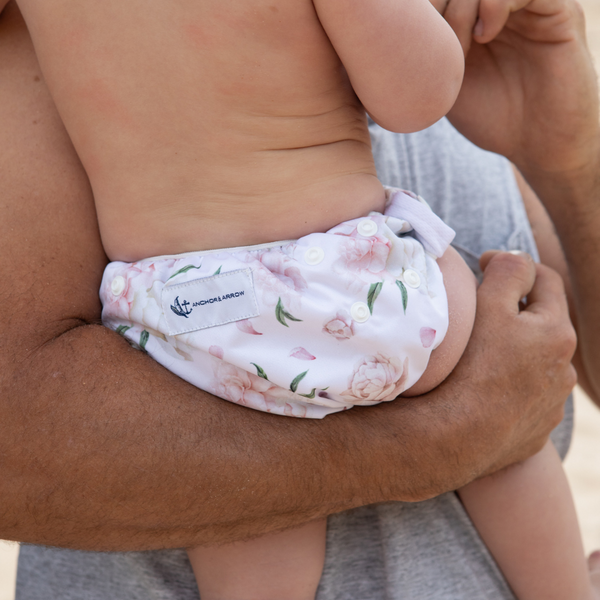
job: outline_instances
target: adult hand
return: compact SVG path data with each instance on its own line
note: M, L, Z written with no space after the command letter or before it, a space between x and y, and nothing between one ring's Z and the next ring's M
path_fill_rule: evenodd
M466 69L463 87L449 118L464 135L483 148L505 155L527 175L538 173L549 175L577 174L590 166L590 156L598 156L598 96L595 73L585 39L584 17L580 6L573 0L448 0L432 0L459 37L466 56Z
M576 373L570 362L576 347L575 333L570 322L563 284L559 275L550 268L535 263L528 255L493 251L485 253L480 260L485 277L477 292L477 315L471 340L459 364L444 384L469 398L475 391L479 396L480 403L469 402L473 422L482 424L471 428L468 443L484 445L492 440L499 452L497 462L492 462L485 472L490 473L513 462L521 460L542 448L550 432L561 420L565 401L576 382ZM499 412L496 431L492 429L489 417L490 407L485 404L493 399ZM527 305L523 306L520 299L527 296Z
M527 193L537 195L549 214L565 254L572 291L573 318L577 325L582 363L592 396L600 404L600 282L596 276L600 263L600 159L600 134L596 74L586 45L583 12L575 0L448 0L432 0L448 21L459 38L466 54L465 80L458 99L449 116L454 125L475 144L508 157L518 168L531 188Z

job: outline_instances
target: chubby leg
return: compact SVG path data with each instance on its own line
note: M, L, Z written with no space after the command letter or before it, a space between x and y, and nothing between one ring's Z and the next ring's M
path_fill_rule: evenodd
M320 519L294 529L267 535L248 541L213 547L197 547L187 551L197 580L202 600L314 600L324 563L325 549L326 519Z
M524 462L510 467L498 473L474 482L459 490L460 499L519 600L583 600L600 599L600 591L593 589L585 558L573 501L560 460L552 444L548 442L542 451Z

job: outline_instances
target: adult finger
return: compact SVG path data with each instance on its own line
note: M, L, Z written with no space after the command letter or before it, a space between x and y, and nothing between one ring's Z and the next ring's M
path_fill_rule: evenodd
M473 29L473 36L476 41L481 44L486 43L494 39L503 29L511 13L515 12L531 3L531 0L481 0L479 7L479 17Z
M478 302L494 304L515 315L519 313L519 303L523 297L528 296L534 286L536 275L536 266L531 256L523 252L506 252L494 251L485 253L481 258L480 263L483 270L483 281L478 290Z
M536 268L536 278L533 286L527 297L527 302L526 311L532 313L548 313L554 316L568 318L569 311L566 294L563 281L559 274L551 268L537 263Z
M473 37L473 30L478 19L479 5L480 0L449 0L442 14L457 36L461 44L463 51L466 57L470 47Z
M527 297L527 304L519 317L524 319L523 323L527 322L529 316L533 315L540 322L544 324L547 335L551 338L556 349L555 354L558 364L561 363L566 370L566 385L569 386L569 374L573 387L576 380L576 374L571 364L572 359L577 347L577 336L569 316L569 309L563 281L558 273L549 267L536 263L536 278L531 291Z
M491 259L493 257L504 252L500 250L488 250L483 253L480 257L479 262L482 273L486 268ZM514 250L516 251L508 251L512 254L529 256L527 252L520 251Z

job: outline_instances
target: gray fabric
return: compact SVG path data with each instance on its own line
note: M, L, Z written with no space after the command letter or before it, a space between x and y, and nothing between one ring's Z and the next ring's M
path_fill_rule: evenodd
M449 493L429 501L416 504L394 503L364 507L329 518L326 562L317 600L515 600L511 592L454 494ZM380 179L384 184L410 189L425 197L436 212L457 231L456 246L473 269L478 272L477 258L486 248L521 249L537 256L531 233L509 165L503 158L479 150L456 133L445 119L426 131L404 136L393 135L373 126L372 135ZM185 552L181 551L117 554L98 554L24 546L20 554L16 600L199 600L194 580ZM563 457L568 447L572 426L572 406L569 402L565 419L552 437Z

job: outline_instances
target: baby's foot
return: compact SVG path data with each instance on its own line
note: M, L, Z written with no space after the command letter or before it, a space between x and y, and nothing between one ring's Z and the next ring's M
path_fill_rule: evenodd
M592 585L592 589L594 594L594 598L600 600L600 551L595 551L589 556L588 561L588 566Z

